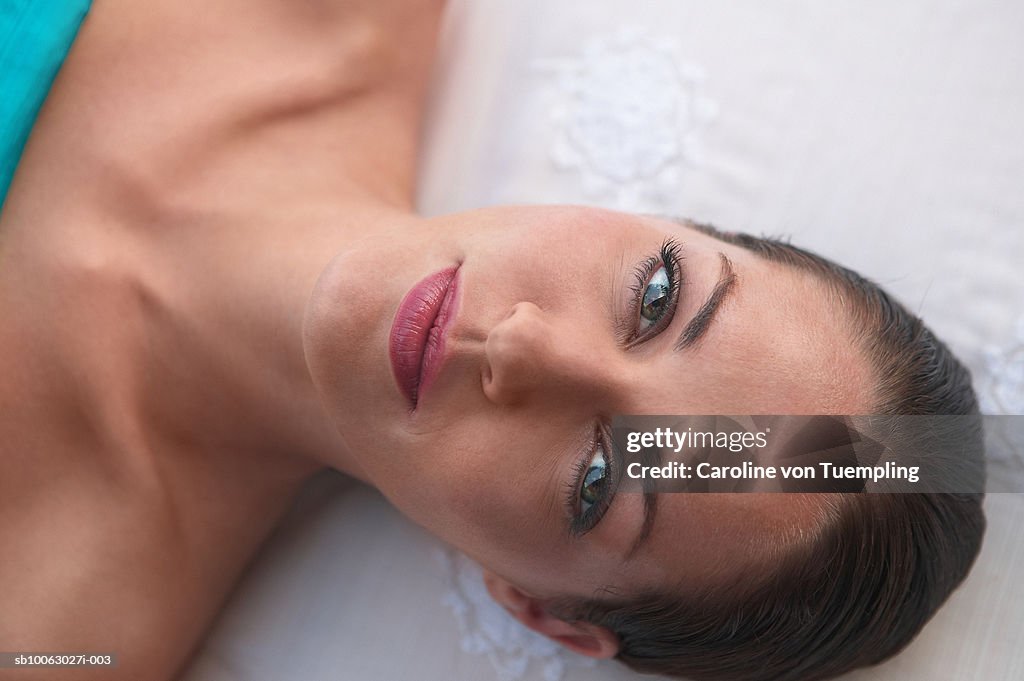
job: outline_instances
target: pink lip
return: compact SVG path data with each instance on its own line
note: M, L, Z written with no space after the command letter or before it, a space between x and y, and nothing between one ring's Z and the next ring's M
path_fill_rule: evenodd
M447 331L456 315L455 303L458 291L458 267L454 266L430 275L415 285L405 296L400 304L392 325L389 341L389 351L393 374L401 391L415 408L423 392L438 374L443 363Z

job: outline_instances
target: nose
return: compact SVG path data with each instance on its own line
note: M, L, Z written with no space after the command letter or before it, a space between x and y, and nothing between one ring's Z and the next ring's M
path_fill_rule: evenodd
M607 363L600 361L598 344L582 329L575 328L571 322L560 320L530 302L520 302L514 305L510 313L489 332L485 344L485 364L482 375L484 393L492 402L505 405L546 397L563 401L568 397L594 397L594 392L609 385Z

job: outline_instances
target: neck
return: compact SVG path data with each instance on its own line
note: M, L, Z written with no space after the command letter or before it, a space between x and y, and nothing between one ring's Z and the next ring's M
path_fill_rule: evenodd
M346 205L344 213L273 220L264 225L233 224L211 229L193 223L187 236L180 233L153 245L160 262L156 270L164 275L157 285L164 307L151 323L163 349L149 360L165 366L165 357L184 352L180 364L191 372L181 384L181 394L161 394L161 409L177 428L220 449L234 452L239 461L257 456L305 474L324 466L326 461L346 474L363 480L363 473L353 462L310 377L303 352L302 327L307 302L318 277L332 257L375 229L376 225L416 220L411 214L376 203ZM174 272L190 272L185 278L173 276Z
M284 218L263 215L257 222L219 216L216 224L193 215L168 229L124 233L114 237L77 233L79 248L56 253L35 248L25 252L48 253L47 263L5 257L0 295L5 309L26 298L35 304L4 318L21 320L20 327L9 326L0 346L18 346L9 358L34 353L40 361L10 368L38 397L31 408L75 416L84 423L70 437L91 433L98 452L133 471L158 470L156 477L166 481L169 470L192 471L179 487L194 490L193 480L209 474L231 478L256 497L270 488L293 491L305 477L330 465L357 479L365 478L333 425L308 374L302 347L302 326L306 302L322 269L335 254L375 231L375 225L416 221L407 211L368 201L344 204L344 215L337 211ZM5 244L6 256L17 250L16 244ZM19 288L36 291L28 298Z

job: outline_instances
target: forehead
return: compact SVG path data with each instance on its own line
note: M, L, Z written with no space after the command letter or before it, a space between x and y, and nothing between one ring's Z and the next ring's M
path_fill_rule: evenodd
M657 524L644 548L632 562L629 588L674 589L684 591L726 585L739 576L768 570L790 552L807 545L827 526L831 508L829 495L781 493L661 493L658 501L659 507Z

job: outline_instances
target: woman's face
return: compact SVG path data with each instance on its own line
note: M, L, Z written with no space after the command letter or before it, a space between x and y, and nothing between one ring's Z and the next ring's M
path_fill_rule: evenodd
M620 492L611 497L602 481L609 448L597 446L598 435L615 414L798 414L863 412L871 382L860 355L852 350L845 324L831 309L822 285L807 276L670 221L585 208L533 207L489 209L399 225L337 255L323 272L307 308L304 344L312 377L346 445L338 466L350 462L407 516L535 596L592 596L598 588L626 591L696 580L747 564L753 548L770 545L766 537L798 536L813 524L813 501L786 495L659 495L652 524L642 494ZM452 286L440 276L438 301L447 294L444 340L428 352L431 377L409 392L408 373L418 374L416 343L391 337L407 295L422 280L457 267Z

